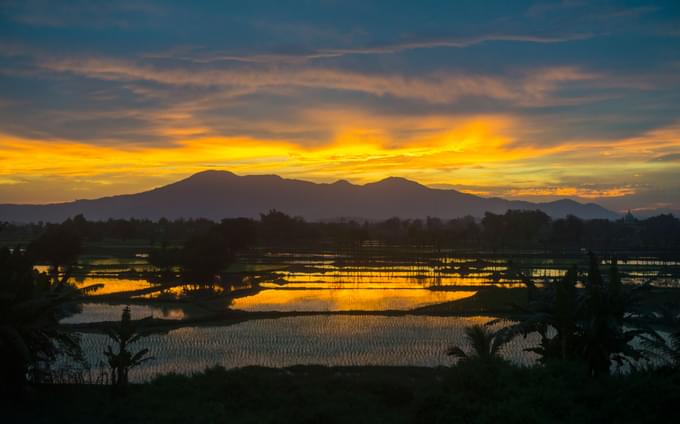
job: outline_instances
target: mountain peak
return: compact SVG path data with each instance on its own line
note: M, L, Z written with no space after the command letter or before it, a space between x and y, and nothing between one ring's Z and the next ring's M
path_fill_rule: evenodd
M431 188L405 178L391 177L363 185L355 185L343 180L330 184L322 184L292 179L285 179L275 175L260 175L240 176L231 172L213 169L200 172L178 182L141 193L45 206L0 205L0 220L23 222L38 221L58 222L81 213L89 219L129 218L133 217L147 219L207 218L216 220L232 217L256 217L264 211L275 209L311 220L321 220L341 216L359 217L376 220L397 216L408 218L440 217L446 219L469 215L480 217L486 212L503 213L509 209L539 209L556 218L572 214L586 219L599 218L616 219L618 215L595 204L583 204L569 200L546 203L521 202L464 195L456 191Z
M340 186L351 186L352 184L348 181L345 179L341 179L336 181L331 185Z
M384 186L397 187L402 186L421 187L426 188L426 187L414 181L401 177L388 177L373 183L366 184L367 187L371 185L376 186Z
M577 205L580 203L570 199L560 199L550 202L546 202L549 203L557 205Z
M229 171L223 170L214 170L210 169L194 173L185 180L204 179L208 179L230 177L237 177L237 175Z

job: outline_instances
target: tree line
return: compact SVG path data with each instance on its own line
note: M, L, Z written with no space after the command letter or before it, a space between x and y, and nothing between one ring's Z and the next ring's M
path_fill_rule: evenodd
M223 220L219 223L204 219L180 219L172 221L165 219L155 221L135 219L111 219L104 221L90 221L81 215L66 220L60 225L86 242L98 242L109 240L140 240L152 245L182 244L215 228L238 233L234 238L251 245L293 247L301 246L358 247L372 244L412 246L428 246L436 248L497 249L568 249L677 251L680 247L680 220L669 213L639 220L630 216L614 221L599 219L586 220L573 216L555 219L538 210L509 210L503 214L486 213L482 220L469 217L446 220L430 217L423 219L401 219L396 217L381 221L348 220L333 222L311 222L272 209L257 219L240 218ZM56 225L43 223L21 224L1 223L0 228L0 240L33 240Z

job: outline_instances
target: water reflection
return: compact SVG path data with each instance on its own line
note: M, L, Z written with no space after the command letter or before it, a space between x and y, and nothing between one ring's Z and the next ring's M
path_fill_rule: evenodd
M122 311L125 305L116 305L96 303L86 303L82 305L82 312L66 318L62 319L60 323L70 324L109 321L116 321L120 320ZM183 309L156 306L131 304L130 306L132 319L141 319L150 316L157 318L178 320L186 318Z
M153 285L144 279L130 279L112 278L90 277L86 277L86 278L75 281L75 285L80 288L90 286L96 284L101 284L104 286L96 290L93 294L95 295L99 295L131 291L149 288Z
M154 335L137 343L139 347L148 347L156 359L140 366L130 377L135 381L145 381L160 373L174 372L188 374L201 371L210 366L220 365L230 368L252 365L283 367L299 364L317 364L333 366L371 365L436 366L452 364L452 359L444 354L446 349L453 344L464 345L463 330L465 326L489 321L491 317L436 317L414 316L393 317L373 316L313 316L249 321L237 325L222 327L190 327L173 330L165 335ZM520 364L531 364L536 360L536 355L523 350L538 343L536 337L517 338L505 347L503 354L506 358ZM105 336L97 334L84 334L81 341L88 359L95 366L102 358L102 352L108 342Z
M281 274L279 283L336 284L379 284L388 286L394 284L408 285L412 287L445 287L466 286L470 287L496 285L502 287L523 287L522 283L516 280L512 280L504 277L499 273L486 272L482 273L471 273L467 275L430 275L422 274L412 275L395 272L378 272L369 270L362 272L348 272L340 271L330 274Z
M34 268L37 271L41 273L49 273L51 267L48 265L34 265L33 269Z
M204 297L225 295L232 291L230 286L242 282L247 289L256 280L264 290L259 295L236 300L235 307L251 310L291 310L404 309L462 298L463 293L434 293L423 289L456 287L475 289L482 286L523 287L516 275L508 272L508 267L516 268L539 284L561 278L568 269L575 265L583 266L583 257L544 257L539 255L516 258L488 257L467 257L423 255L417 257L399 256L398 248L394 253L384 252L370 256L333 254L321 252L295 253L282 252L266 253L262 252L232 265L223 277L230 280L228 285L211 287L180 285L170 288L154 282L158 271L148 263L143 254L125 258L109 257L83 258L72 279L79 288L97 283L105 286L92 294L99 295L142 290L137 297L154 298ZM654 279L653 286L677 287L680 275L677 262L640 257L619 260L619 268L625 284L635 284ZM325 289L325 293L308 291L293 293L286 289ZM410 293L394 292L398 289L410 289ZM48 270L46 266L37 266L42 271ZM376 292L366 289L383 289Z
M255 295L234 299L230 308L249 311L337 311L360 310L407 310L429 305L457 300L473 296L477 291L436 291L424 289L371 289L357 288L351 289L332 289L265 289Z

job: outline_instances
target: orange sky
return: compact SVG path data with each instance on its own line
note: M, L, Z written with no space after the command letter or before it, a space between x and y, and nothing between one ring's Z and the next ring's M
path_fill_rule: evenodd
M436 116L395 121L367 115L328 110L310 113L307 119L332 130L333 137L327 142L312 146L304 146L293 141L211 135L209 129L171 126L157 130L174 141L171 146L125 145L95 145L66 140L37 140L0 135L0 186L7 188L32 182L50 187L50 183L81 186L80 192L50 190L37 196L29 192L15 194L12 200L23 202L61 201L142 190L173 181L205 169L225 169L240 174L279 174L286 177L328 182L343 179L362 184L391 176L403 176L436 187L452 187L480 195L499 195L517 198L572 197L591 199L628 196L637 191L635 184L615 185L618 179L632 181L657 173L675 169L676 163L652 160L670 148L680 148L680 136L676 127L652 131L638 137L613 141L584 140L546 146L523 141L530 133L523 121L507 116L481 116L465 119ZM560 177L565 171L574 176L583 175L612 183L600 186L563 184Z
M359 185L392 176L408 178L433 187L450 188L480 195L542 201L565 197L596 202L611 209L680 209L680 54L677 26L680 9L676 0L656 0L643 8L618 0L600 2L524 0L498 2L424 0L416 2L300 2L295 8L278 1L249 2L239 7L230 2L189 2L142 0L131 2L13 2L2 5L0 29L0 203L44 203L138 192L167 184L207 169L227 170L239 174L272 174L318 182L346 179Z

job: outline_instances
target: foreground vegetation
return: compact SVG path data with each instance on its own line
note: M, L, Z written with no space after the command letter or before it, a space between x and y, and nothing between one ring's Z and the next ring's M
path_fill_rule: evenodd
M680 373L662 369L593 379L578 365L563 363L531 368L520 368L501 361L469 360L449 368L372 367L335 368L303 366L284 369L248 368L229 370L214 368L195 376L164 375L147 384L132 385L125 397L113 396L108 387L83 385L43 386L34 392L30 405L41 405L38 409L17 403L6 412L7 422L66 423L211 423L220 422L243 423L374 423L378 422L405 423L592 423L651 423L666 422L675 415L680 397Z

